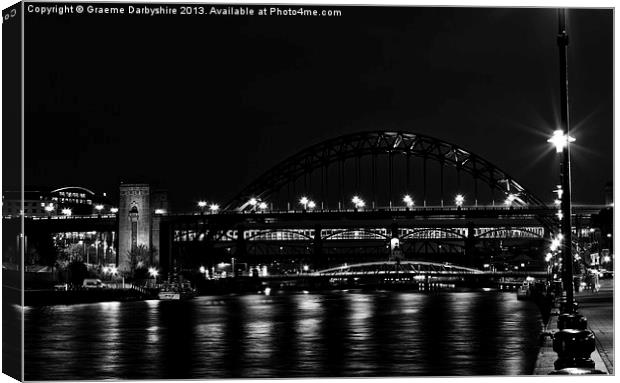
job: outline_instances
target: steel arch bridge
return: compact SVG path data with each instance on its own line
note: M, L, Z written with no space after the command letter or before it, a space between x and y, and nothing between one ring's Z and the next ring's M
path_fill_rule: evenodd
M225 206L225 210L241 212L250 208L249 200L253 198L263 200L303 177L305 182L307 176L316 171L321 172L321 191L327 181L328 166L335 164L339 165L338 172L341 183L345 175L344 164L346 160L356 159L354 175L357 184L362 176L360 170L360 158L372 156L372 187L376 188L376 156L387 155L389 159L389 185L391 194L394 167L393 158L398 155L407 157L407 167L406 178L409 185L409 161L411 157L424 159L424 198L426 202L426 161L430 160L440 164L442 189L443 194L443 166L454 167L459 175L461 171L467 173L474 179L476 195L479 180L490 188L512 198L511 203L517 206L544 206L543 202L517 182L508 174L483 158L456 145L422 134L400 131L370 131L344 135L310 146L276 165L252 182Z
M475 274L483 274L483 271L477 269L443 263L428 262L420 261L386 261L384 262L369 262L339 266L317 271L312 275L329 276L346 276L369 275L390 274L395 273L417 275L452 275Z

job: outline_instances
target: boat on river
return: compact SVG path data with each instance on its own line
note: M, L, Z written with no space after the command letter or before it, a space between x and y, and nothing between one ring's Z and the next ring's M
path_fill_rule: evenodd
M175 272L173 276L169 276L168 281L164 283L159 292L158 296L160 300L184 300L191 299L196 296L196 290L191 287L191 283L188 281L180 281L177 273Z
M534 291L535 285L535 279L531 277L527 277L519 287L517 291L517 299L520 300L528 300L532 298L532 295Z

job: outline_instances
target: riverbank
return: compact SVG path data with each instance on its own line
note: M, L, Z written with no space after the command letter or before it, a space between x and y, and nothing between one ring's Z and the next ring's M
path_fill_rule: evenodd
M88 303L112 301L132 301L146 299L153 299L157 297L157 290L149 290L142 288L139 289L133 288L117 289L99 289L77 290L60 291L50 290L25 290L24 302L26 306L52 305L59 304L71 304Z
M586 291L582 292L576 294L576 299L579 304L579 313L585 316L588 321L588 328L593 331L596 338L596 350L590 355L595 364L595 369L611 374L614 373L613 316L613 279L601 281L601 288L598 293ZM557 354L553 350L552 341L550 337L546 337L541 346L538 356L536 366L534 371L534 375L547 375L555 370L554 363L557 359ZM557 326L557 316L552 316L549 323L548 330L554 332L558 331Z

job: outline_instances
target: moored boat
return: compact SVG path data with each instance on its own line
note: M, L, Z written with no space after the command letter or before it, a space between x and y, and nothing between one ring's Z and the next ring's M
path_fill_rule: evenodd
M182 300L189 299L193 298L196 294L196 290L192 288L189 281L180 282L178 276L175 272L172 278L169 275L168 281L163 285L158 294L159 300Z

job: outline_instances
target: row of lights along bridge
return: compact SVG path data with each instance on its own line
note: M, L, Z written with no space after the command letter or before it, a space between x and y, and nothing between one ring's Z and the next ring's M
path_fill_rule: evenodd
M52 202L44 207L44 209L47 213L51 215L56 209L56 208ZM73 214L72 209L68 208L62 208L61 213L65 216L70 216ZM96 204L95 209L98 215L103 213L104 205L97 205ZM118 208L113 207L109 209L111 214L115 214L118 213Z
M251 211L267 211L269 208L268 202L255 198L251 198L248 202ZM214 214L219 212L220 208L218 204L209 204L205 201L199 201L198 206L203 214L208 209L209 212ZM309 210L313 210L317 207L317 203L306 196L302 196L299 200L299 203L304 211ZM366 202L357 195L352 197L351 202L355 210L366 207ZM461 194L456 194L454 201L455 207L463 207L466 198ZM403 202L407 208L411 208L415 206L413 198L408 194L403 197ZM514 194L509 194L504 202L506 206L511 206L512 204L518 197Z

